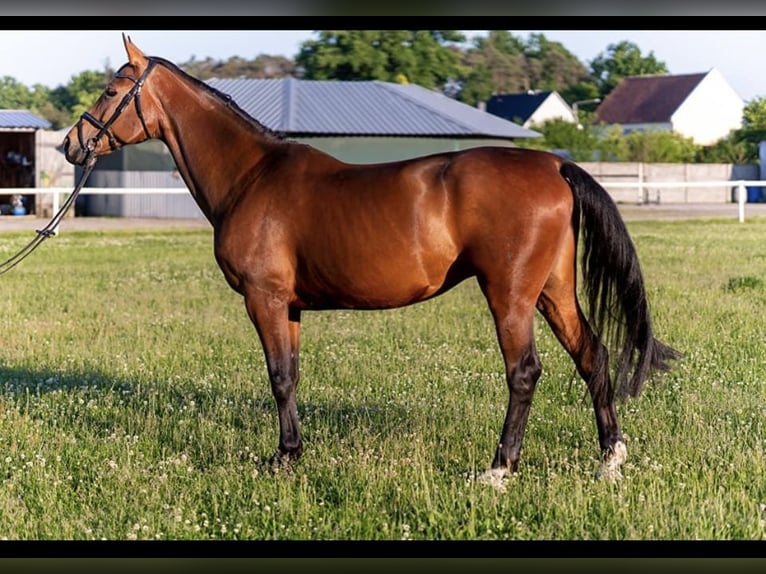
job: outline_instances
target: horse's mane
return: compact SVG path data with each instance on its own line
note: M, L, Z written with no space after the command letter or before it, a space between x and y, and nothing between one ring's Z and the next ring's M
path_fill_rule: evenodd
M278 140L285 140L283 135L267 127L242 109L230 95L224 93L189 74L173 63L163 58L151 56L147 59L161 65L170 71L181 76L199 88L214 96L246 122L261 133L271 138Z

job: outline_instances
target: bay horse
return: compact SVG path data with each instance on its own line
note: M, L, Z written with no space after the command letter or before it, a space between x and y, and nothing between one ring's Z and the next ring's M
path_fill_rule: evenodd
M679 353L655 338L642 273L632 240L613 200L591 176L575 164L548 152L489 146L387 163L357 165L345 163L312 147L282 138L243 111L231 98L186 73L164 58L148 57L123 34L128 61L118 70L94 105L67 134L63 144L67 160L76 165L126 146L154 138L165 142L186 185L214 230L214 256L229 286L241 296L262 344L279 423L279 445L272 461L289 463L300 458L304 447L297 412L301 312L310 310L395 308L437 297L468 278L475 277L490 308L510 390L505 419L491 467L483 476L502 481L518 469L522 441L535 387L542 370L532 333L536 308L573 360L591 395L602 458L602 475L616 477L628 454L615 411L615 399L638 395L645 381L655 371L666 371ZM579 235L583 236L582 271L589 312L586 318L577 297L577 256Z

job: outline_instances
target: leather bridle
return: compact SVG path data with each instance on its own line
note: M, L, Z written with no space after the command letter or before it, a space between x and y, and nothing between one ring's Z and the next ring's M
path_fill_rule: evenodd
M111 149L115 150L118 146L126 143L113 134L110 128L128 106L134 101L137 114L147 138L152 138L151 134L146 124L141 105L140 93L145 81L157 62L149 57L149 64L139 78L135 78L129 75L117 72L114 77L131 80L134 85L123 97L120 103L106 122L102 122L86 111L81 116L77 131L79 144L82 150L91 154L95 149L100 139L106 134ZM82 129L83 125L82 120L86 120L99 130L96 135L84 142Z

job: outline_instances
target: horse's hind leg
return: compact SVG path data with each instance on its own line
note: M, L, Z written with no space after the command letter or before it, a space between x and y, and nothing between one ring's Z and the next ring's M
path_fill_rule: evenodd
M619 478L620 474L619 470L627 455L625 444L620 430L614 403L609 372L608 352L591 328L583 314L575 295L575 270L570 259L562 258L549 278L538 300L537 307L548 323L556 337L572 358L580 375L585 381L591 396L598 431L599 443L605 460L598 473L606 478Z

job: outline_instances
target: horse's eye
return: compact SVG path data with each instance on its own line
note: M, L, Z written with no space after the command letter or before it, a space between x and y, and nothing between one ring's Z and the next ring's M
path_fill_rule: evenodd
M109 97L113 97L117 95L117 90L111 87L107 87L105 91L105 94Z

